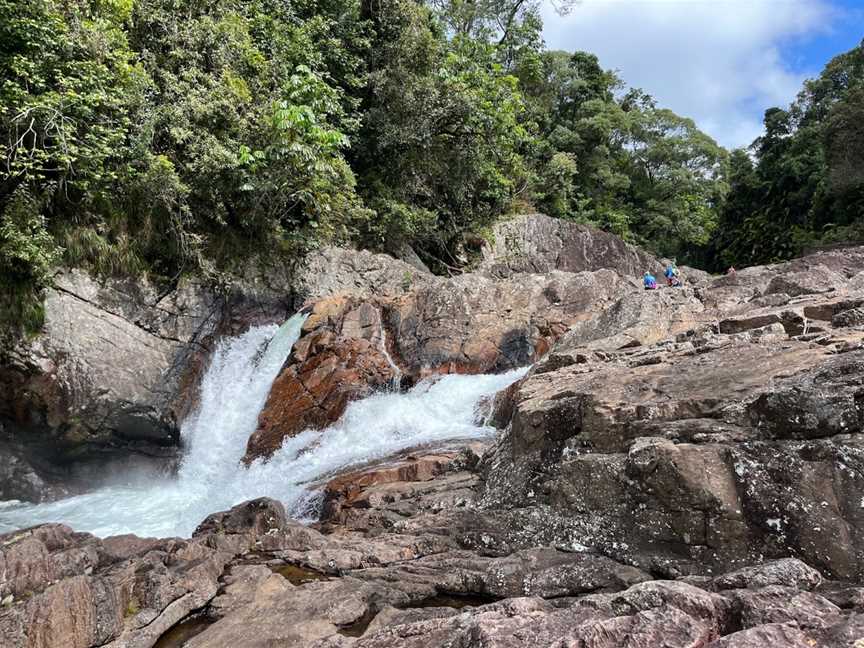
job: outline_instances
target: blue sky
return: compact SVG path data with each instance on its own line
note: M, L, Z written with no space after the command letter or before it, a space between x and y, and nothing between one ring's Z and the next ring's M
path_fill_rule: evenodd
M692 119L725 147L746 146L761 132L761 119L766 107L787 105L796 96L804 79L817 75L832 57L852 48L864 39L864 0L582 0L568 15L559 16L548 1L544 7L544 36L550 49L583 49L597 54L605 67L618 70L625 82L655 95L660 104Z

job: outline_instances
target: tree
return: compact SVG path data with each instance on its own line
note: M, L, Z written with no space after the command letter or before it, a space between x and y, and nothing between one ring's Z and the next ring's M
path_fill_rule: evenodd
M718 208L727 189L723 179L725 152L692 122L658 107L650 96L634 88L626 91L616 74L603 69L595 56L588 53L545 52L542 56L542 73L523 78L530 113L540 133L534 152L539 170L535 192L542 208L555 215L592 224L665 254L682 256L707 240L714 227Z
M726 152L708 136L697 129L692 120L680 117L669 110L651 108L628 112L631 118L630 139L625 145L630 162L630 199L634 207L633 227L656 252L669 256L685 256L692 247L707 244L716 226L717 208L723 200L727 190L724 176Z
M542 22L539 14L543 0L428 0L451 34L495 44L501 60L509 69L519 55L519 50L526 48L537 52L541 47ZM550 4L561 14L569 13L578 0L551 0Z
M732 211L720 218L728 233L728 246L715 251L714 264L765 262L789 258L807 246L824 242L864 240L864 189L860 172L862 135L861 125L864 111L864 48L863 44L833 59L816 79L806 81L802 91L788 109L772 108L765 112L765 132L750 147L755 156L754 180L746 183L733 183L726 209Z
M364 197L377 214L364 235L368 245L387 248L399 241L413 243L430 262L458 265L457 250L465 233L479 230L503 212L519 187L521 159L518 149L526 133L517 119L523 108L516 78L509 75L495 59L495 47L461 35L449 40L430 11L409 1L394 0L377 4L376 31L364 109L365 120L352 156Z
M840 195L859 191L864 185L864 85L851 90L845 98L833 105L826 116L824 130L826 161L828 165L830 188L833 194Z
M719 211L717 227L706 255L713 269L722 271L733 265L747 265L760 255L759 247L762 234L754 229L752 221L747 221L753 217L753 206L761 200L764 188L756 172L753 161L745 149L736 149L729 155L728 174L729 191L723 206Z
M135 63L122 27L129 14L130 4L121 0L98 2L86 0L17 2L0 0L0 137L2 170L0 185L0 325L34 328L39 322L41 295L49 281L60 250L56 238L50 234L76 219L86 220L89 212L108 199L128 174L129 139L132 127L129 110L140 100L145 76Z

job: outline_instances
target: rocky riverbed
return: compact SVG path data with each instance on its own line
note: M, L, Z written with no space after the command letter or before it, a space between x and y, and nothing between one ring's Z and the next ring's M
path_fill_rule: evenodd
M447 279L391 258L336 249L322 251L282 286L235 287L229 294L190 284L159 298L71 272L48 299L46 332L9 353L1 370L3 443L10 449L0 479L2 498L51 499L82 486L81 468L107 457L142 455L167 469L182 450L177 427L196 402L195 388L214 340L257 322L278 322L303 305L309 313L293 351L277 376L246 448L246 462L264 461L300 431L332 425L354 400L443 373L487 373L531 365L525 377L477 406L476 416L498 428L494 439L451 440L342 470L307 486L323 494L317 522L305 525L288 518L281 503L262 498L207 517L189 539L97 538L54 523L0 536L0 633L6 646L52 647L138 646L491 647L859 647L864 644L864 436L864 248L840 249L718 278L685 268L685 288L643 292L638 276L660 262L606 234L540 216L525 216L500 226L475 272Z

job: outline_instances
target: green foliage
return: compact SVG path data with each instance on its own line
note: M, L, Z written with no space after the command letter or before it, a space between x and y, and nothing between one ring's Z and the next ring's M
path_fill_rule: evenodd
M128 106L140 97L143 73L134 63L122 25L128 13L128 3L76 1L62 3L45 0L19 2L0 0L0 139L3 174L0 178L0 302L3 308L3 325L31 330L41 321L41 293L50 281L52 264L56 263L58 246L49 232L86 221L95 205L109 201L116 185L126 174L131 117Z
M239 159L244 181L240 188L244 193L243 212L260 221L255 226L260 238L270 237L274 244L287 243L302 247L305 241L320 237L330 240L338 238L345 239L353 232L354 220L362 219L362 212L353 190L356 184L353 173L342 156L342 150L348 146L348 138L328 123L328 118L339 113L338 94L306 66L299 66L285 85L285 98L275 102L265 116L261 131L260 150L250 150L248 146L241 146Z
M612 73L602 69L596 57L587 53L544 52L540 75L531 72L523 79L532 116L540 131L534 152L539 170L535 193L544 212L601 227L662 254L686 257L689 250L707 241L715 226L717 209L725 193L725 151L687 119L657 107L651 97L635 89L622 94L622 82Z
M863 44L833 59L818 78L806 82L802 91L789 109L771 108L765 112L765 133L750 146L756 161L751 163L744 152L734 154L730 193L720 216L719 236L708 249L709 263L715 268L788 259L808 247L827 243L864 241L864 104L864 48Z
M353 177L341 153L357 125L356 102L347 94L359 84L360 60L348 49L365 44L356 3L288 3L277 0L219 1L205 5L187 0L188 12L178 11L176 0L142 0L136 4L131 39L153 81L157 99L143 116L147 164L140 169L140 196L155 176L164 176L171 190L137 217L154 221L146 230L156 235L171 232L171 241L157 235L145 256L166 274L190 264L199 267L209 259L228 266L246 250L275 253L298 250L350 231L348 225L359 216Z
M54 264L58 261L59 250L45 227L45 221L41 214L39 201L29 196L24 188L19 188L9 199L0 222L0 329L21 327L30 332L41 326L43 313L41 305L42 290L50 281Z
M518 189L523 173L519 149L528 134L519 120L523 107L517 80L496 61L496 49L487 43L462 36L447 40L431 12L407 0L394 0L379 3L364 110L364 124L353 151L353 161L361 181L361 192L377 215L364 234L366 244L386 248L396 237L413 244L432 261L446 257L446 263L459 264L455 257L463 234L490 222L504 212Z
M128 601L126 607L124 611L124 618L129 618L133 617L139 613L141 609L141 605L137 598L133 594Z
M3 300L11 303L28 294L36 300L49 280L33 250L10 248L21 243L21 223L13 196L27 195L29 209L45 220L40 231L49 231L55 247L64 249L64 262L115 275L146 271L161 277L231 265L251 249L260 254L299 250L331 238L348 236L355 220L368 217L354 191L355 181L343 155L350 134L358 130L357 99L350 95L363 83L363 60L355 53L366 45L358 3L267 0L137 0L35 0L27 2L0 1L0 132L3 166L0 188L5 256L33 267L20 269L32 286L11 290L5 280ZM46 250L44 239L33 241Z

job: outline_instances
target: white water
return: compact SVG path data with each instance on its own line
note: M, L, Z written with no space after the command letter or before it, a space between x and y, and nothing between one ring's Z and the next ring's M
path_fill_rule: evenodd
M523 375L524 369L500 375L463 376L453 375L422 382L406 394L383 393L350 404L341 420L325 431L306 431L287 441L268 463L256 462L247 469L240 462L273 381L299 335L304 318L298 314L281 327L260 327L220 344L203 379L199 410L183 423L181 434L188 449L176 476L125 482L118 476L115 483L90 493L42 505L0 503L0 533L44 522L61 522L102 537L130 532L140 536L188 536L207 515L252 498L268 496L282 500L293 515L301 516L311 497L307 484L342 468L425 443L458 438L482 437L494 433L492 428L474 425L474 409L479 399L499 391Z
M394 361L387 348L386 333L382 325L381 333L380 348L386 360L393 371L393 377L390 381L390 389L393 391L398 391L401 385L402 373L401 369Z

